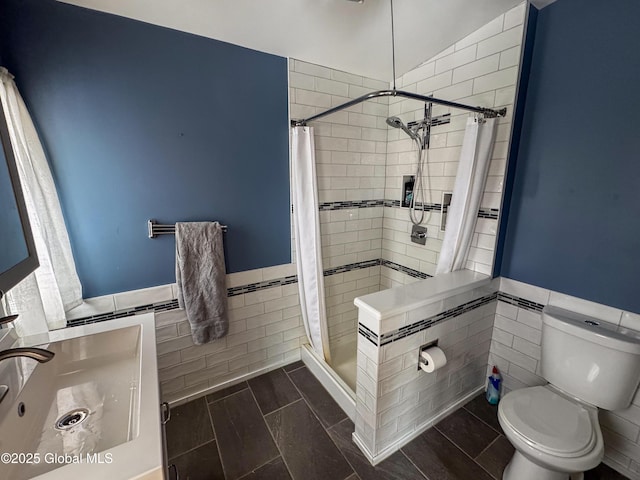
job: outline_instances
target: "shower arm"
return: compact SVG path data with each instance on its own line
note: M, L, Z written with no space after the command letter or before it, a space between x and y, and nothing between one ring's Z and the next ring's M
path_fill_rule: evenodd
M506 107L498 110L477 106L471 106L447 100L439 99L434 97L393 89L389 90L382 90L369 93L322 112L305 119L291 120L291 126L306 126L307 122L313 121L371 99L379 97L384 97L388 96L395 97L397 96L416 100L424 102L430 102L441 105L470 111L484 115L487 118L504 117L507 111Z

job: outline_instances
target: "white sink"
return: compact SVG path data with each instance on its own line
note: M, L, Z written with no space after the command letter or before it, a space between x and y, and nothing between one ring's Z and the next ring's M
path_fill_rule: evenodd
M60 479L162 479L162 449L155 341L155 327L153 313L50 332L46 338L25 338L15 346L36 345L56 353L49 363L39 364L30 359L18 359L17 377L6 381L3 375L0 383L10 383L10 392L0 405L0 453L9 453L17 463L0 462L0 478L20 480L34 478L51 480Z

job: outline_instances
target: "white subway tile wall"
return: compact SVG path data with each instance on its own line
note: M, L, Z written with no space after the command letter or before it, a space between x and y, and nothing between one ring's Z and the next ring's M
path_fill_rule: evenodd
M388 99L380 98L351 107L309 124L314 127L319 198L321 206L320 218L323 264L324 270L345 265L381 258L383 205L364 208L338 208L334 202L353 202L384 199L385 159L387 137L385 120L388 114ZM388 83L292 59L289 63L290 95L290 114L292 119L305 118L369 92L388 88ZM380 290L380 265L367 268L353 270L325 277L325 295L330 342L334 347L340 344L355 343L357 311L353 303L354 297Z
M208 344L199 346L193 344L188 323L183 309L156 313L158 358L161 393L164 401L175 402L240 381L268 370L300 359L300 346L307 341L301 318L297 282L228 297L229 317L229 334L225 337ZM289 275L294 267L286 265L227 275L227 287L250 284Z
M499 120L497 137L481 208L492 209L500 208L515 95L526 6L523 2L420 66L397 79L398 88L467 104L509 109L507 116ZM425 247L410 242L411 223L406 209L385 206L383 221L382 258L410 267L430 275L434 274L444 234L440 229L441 215L438 210L427 214L428 239ZM433 116L451 113L450 123L432 127L431 148L423 153L429 155L422 182L427 189L425 203L441 205L443 192L451 192L453 188L468 112L434 105ZM385 199L401 200L403 191L403 176L415 175L417 156L415 144L400 129L388 129ZM491 275L496 237L496 219L480 219L478 222L465 268ZM405 123L421 120L424 115L423 104L397 97L390 100L389 115L400 117ZM391 287L413 282L418 279L382 267L381 287Z
M542 318L540 310L545 305L553 305L598 318L611 323L640 331L639 315L634 313L570 296L506 278L501 278L499 299L497 303L489 357L488 369L495 364L500 369L503 377L504 393L513 390L546 383L540 372ZM612 412L601 410L599 416L605 443L605 463L632 479L640 479L640 393L636 393L631 406L624 410ZM529 305L538 304L537 308L527 307L511 304L507 295L520 299L527 300Z

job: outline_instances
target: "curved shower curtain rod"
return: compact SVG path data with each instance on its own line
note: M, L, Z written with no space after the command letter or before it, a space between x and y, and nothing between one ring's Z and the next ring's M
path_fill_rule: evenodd
M331 114L373 98L388 96L398 96L425 102L429 102L455 108L463 109L481 114L488 118L504 117L507 111L506 107L498 110L477 106L475 107L446 100L439 99L431 96L427 96L394 89L388 90L382 90L369 93L327 110L312 116L305 119L291 120L291 126L305 126L309 122Z

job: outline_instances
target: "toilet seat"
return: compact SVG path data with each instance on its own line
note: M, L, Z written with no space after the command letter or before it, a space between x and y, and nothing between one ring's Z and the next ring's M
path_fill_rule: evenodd
M596 431L599 431L596 409L579 403L561 394L548 386L539 386L514 391L504 397L499 406L499 416L505 427L509 428L531 447L554 457L569 458L581 457L592 451L597 441Z

